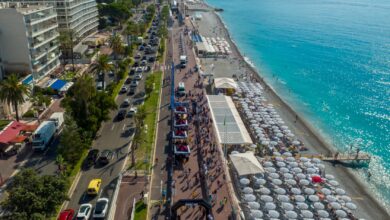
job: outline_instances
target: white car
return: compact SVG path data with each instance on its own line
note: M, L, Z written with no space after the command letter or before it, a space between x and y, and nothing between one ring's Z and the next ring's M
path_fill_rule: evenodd
M130 105L130 100L127 98L123 101L122 106L125 107L126 107Z
M130 108L130 109L127 114L127 117L130 117L134 116L137 112L137 107L134 107Z
M88 220L90 218L92 211L92 205L88 203L84 204L82 204L79 209L76 217L76 220Z
M96 203L96 205L93 214L93 218L105 218L107 213L108 209L109 200L106 198L99 198Z
M142 77L142 73L137 73L135 76L136 81L137 80L141 80L143 76Z
M123 86L120 91L120 93L126 93L127 91L127 87Z
M141 67L137 67L135 71L138 73L142 73L143 72L143 68Z

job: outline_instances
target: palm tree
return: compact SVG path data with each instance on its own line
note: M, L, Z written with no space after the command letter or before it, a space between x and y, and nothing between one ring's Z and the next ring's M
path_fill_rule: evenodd
M135 130L135 134L133 138L133 143L131 146L131 153L132 159L131 166L134 167L135 165L135 150L137 146L141 143L145 141L143 136L142 133L144 126L144 122L147 113L145 108L143 106L139 108L137 112L134 116Z
M91 66L92 71L96 74L103 74L103 91L105 87L105 75L108 71L113 70L113 66L110 64L108 55L104 54L103 54L99 56L95 63L94 62Z
M122 54L124 49L123 50L122 41L121 36L115 33L116 34L111 35L109 39L108 38L110 48L113 50L114 54L114 60L118 59L117 58L117 55Z
M18 106L19 104L23 104L25 101L25 97L28 93L29 95L30 88L27 86L19 82L19 80L16 74L12 74L9 76L4 80L0 82L0 100L7 103L8 105L12 104L15 110L16 118L17 121L19 121Z
M76 38L75 32L73 30L69 29L62 31L60 34L59 40L60 42L62 53L65 54L69 55L70 52L71 57L72 67L73 71L75 71L74 60L74 52L73 50L74 46L74 42ZM64 59L65 61L65 58Z

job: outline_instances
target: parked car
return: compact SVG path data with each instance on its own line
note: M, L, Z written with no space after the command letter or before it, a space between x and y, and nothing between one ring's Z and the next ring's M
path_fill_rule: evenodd
M88 203L84 203L86 204L82 204L79 209L76 217L76 220L89 220L92 212L92 205Z
M146 66L147 62L146 60L142 60L141 65L142 66Z
M137 107L131 107L127 114L127 117L133 117L137 112Z
M128 77L125 82L125 84L130 84L130 83L132 79L129 77Z
M136 90L136 88L134 87L130 87L128 94L129 95L134 95Z
M134 58L135 59L140 59L141 58L141 54L139 53L137 53Z
M136 73L142 73L143 69L142 67L137 67L136 69Z
M96 205L93 214L93 218L96 219L101 219L105 218L107 213L109 201L107 198L99 198L96 203Z
M120 91L120 93L126 93L127 92L127 88L124 86L123 86Z
M138 81L134 79L130 84L130 87L137 87L138 85Z
M129 73L129 75L133 75L135 72L135 68L134 67L132 68L131 69Z
M99 156L98 160L100 164L105 165L109 163L112 158L113 154L114 153L110 150L103 150Z
M89 195L96 196L99 192L101 184L102 179L92 179L89 184L87 190L87 194Z
M98 149L91 149L88 153L86 160L85 166L87 167L85 168L89 168L93 166L94 165L95 165L97 157L98 157L99 151Z
M153 62L157 59L153 56L152 56L150 57L149 57L148 61L152 63Z
M139 62L134 62L133 67L138 67L139 66Z
M58 219L59 220L72 220L74 216L74 212L75 213L73 209L67 209L63 211L62 211L59 216Z
M142 73L137 73L135 76L136 81L137 80L141 80L143 76L142 77Z
M123 107L128 107L130 104L130 100L127 98L123 101L122 106Z
M139 51L143 51L145 48L142 44L139 48Z

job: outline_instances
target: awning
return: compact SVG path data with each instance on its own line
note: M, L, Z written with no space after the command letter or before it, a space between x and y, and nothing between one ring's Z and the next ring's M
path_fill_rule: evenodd
M0 132L0 143L7 144L8 144L18 136L19 136L20 132L25 129L25 124L15 121L13 121L1 131Z
M63 86L60 90L60 92L65 92L75 83L71 82L67 82L65 86Z
M247 153L230 154L229 156L235 169L238 173L239 176L250 175L258 174L260 173L264 173L264 170L262 166L255 156L254 156L253 152L245 152Z
M22 143L27 137L23 135L18 135L20 136L17 136L9 142L13 143Z
M67 83L67 81L58 79L56 80L50 85L48 86L51 88L58 91L62 89L60 88L63 88Z
M235 81L231 78L226 78L222 77L224 78L215 78L214 80L215 88L222 89L237 89L237 85Z
M33 78L32 74L29 74L29 75L25 77L22 81L22 84L28 85L32 83L33 79Z

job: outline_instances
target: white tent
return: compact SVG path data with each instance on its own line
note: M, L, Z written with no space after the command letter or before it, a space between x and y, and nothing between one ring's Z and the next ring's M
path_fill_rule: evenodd
M247 153L231 154L230 153L230 158L234 167L238 173L239 176L247 175L252 174L264 173L264 170L262 166L252 152L245 152Z
M237 84L232 78L223 77L219 78L214 78L215 88L220 89L237 89Z

